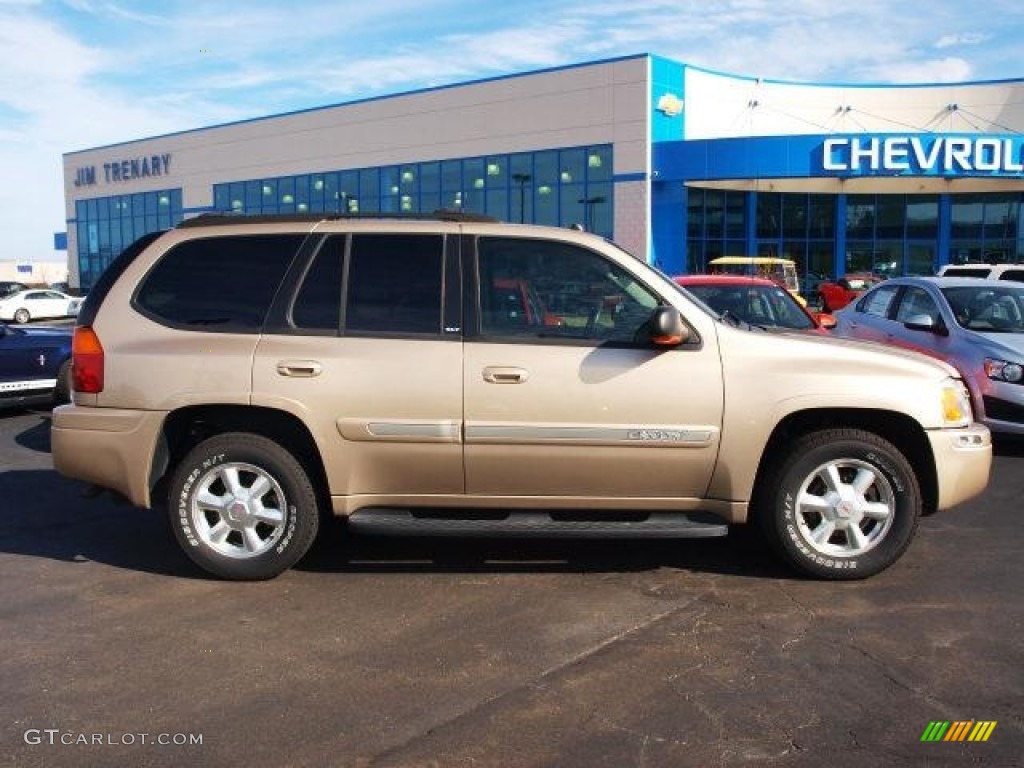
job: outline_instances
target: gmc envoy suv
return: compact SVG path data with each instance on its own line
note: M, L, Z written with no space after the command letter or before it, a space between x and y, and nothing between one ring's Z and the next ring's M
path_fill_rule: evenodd
M119 493L138 506L166 505L173 532L189 558L211 574L228 579L270 579L296 563L310 549L324 513L345 516L353 532L463 536L702 537L725 535L729 525L756 522L777 554L806 576L851 580L877 573L896 561L911 543L921 515L950 507L983 492L991 469L991 435L973 420L968 395L954 368L916 354L866 343L775 332L718 315L663 274L600 237L573 230L501 223L480 217L441 213L418 218L202 216L135 242L103 273L78 315L73 352L73 403L54 409L52 452L58 472Z

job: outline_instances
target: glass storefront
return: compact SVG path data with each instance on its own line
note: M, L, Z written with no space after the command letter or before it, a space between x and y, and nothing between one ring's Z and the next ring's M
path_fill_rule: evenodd
M76 201L76 215L77 251L80 287L86 291L92 287L99 275L122 250L143 235L175 226L183 220L182 195L180 188L121 195Z
M577 224L608 238L613 235L612 145L601 145L552 150L445 160L247 180L213 185L214 211L251 214L324 213L431 213L442 208L484 214L506 221L565 226ZM183 220L182 193L180 188L76 201L77 250L80 287L86 291L122 249L144 234L173 227Z
M687 271L704 272L709 259L724 255L756 255L795 259L806 290L812 290L818 282L851 272L872 272L888 275L929 275L937 271L943 246L948 243L949 262L1024 262L1024 233L1018 225L1024 208L1024 193L953 195L944 200L938 195L839 195L742 192L689 188L687 192ZM949 212L945 217L941 209L945 202Z
M1019 226L1021 214L1021 194L1011 194L971 195L957 196L952 199L951 214L950 263L984 262L995 263L1024 261L1024 235Z
M313 213L431 213L441 208L489 215L505 221L567 226L577 223L602 236L612 237L613 223L612 145L594 146L414 163L243 181L214 185L214 208L219 211L250 214Z

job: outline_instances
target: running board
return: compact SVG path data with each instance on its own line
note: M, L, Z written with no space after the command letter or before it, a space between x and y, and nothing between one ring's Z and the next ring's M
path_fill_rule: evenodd
M561 512L513 511L496 515L488 511L472 516L432 512L413 512L404 509L382 508L368 508L353 513L348 519L348 528L358 534L449 537L577 538L700 538L726 536L729 528L720 519L708 514L656 513L619 517L598 515L583 517L578 514Z

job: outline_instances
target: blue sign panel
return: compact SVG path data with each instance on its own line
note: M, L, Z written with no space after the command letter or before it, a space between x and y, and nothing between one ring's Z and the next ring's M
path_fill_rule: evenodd
M729 179L851 177L870 176L916 176L1010 178L1024 178L1024 137L1017 135L972 134L855 134L733 138L654 143L652 147L654 178L659 181Z
M831 137L824 140L822 147L822 170L825 175L837 174L931 175L948 176L966 175L1003 176L1020 176L1024 171L1024 141L1020 136L956 135L867 136L855 135L843 137Z

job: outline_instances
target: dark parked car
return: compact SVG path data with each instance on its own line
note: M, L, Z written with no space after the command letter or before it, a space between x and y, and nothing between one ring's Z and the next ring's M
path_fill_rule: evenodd
M0 298L6 297L28 289L28 286L22 283L14 281L0 281Z
M997 433L1024 435L1024 285L1011 281L964 277L906 277L890 279L876 286L857 301L834 315L838 323L834 331L837 335L868 340L919 351L944 360L958 369L970 391L976 418Z
M16 327L0 322L0 408L36 404L68 402L70 390L70 367L72 336L72 328L26 327Z

